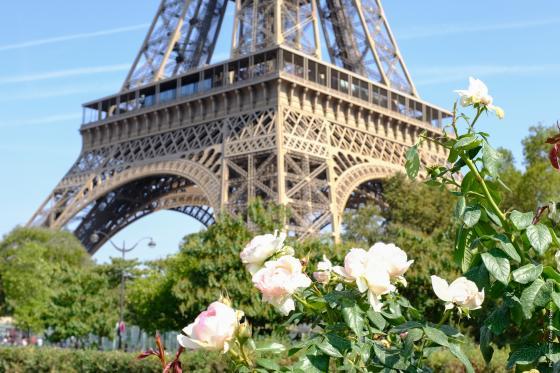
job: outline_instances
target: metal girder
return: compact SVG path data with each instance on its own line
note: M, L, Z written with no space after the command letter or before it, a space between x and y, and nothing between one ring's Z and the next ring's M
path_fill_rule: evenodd
M337 65L393 88L417 96L417 92L408 73L389 28L379 1L375 0L323 0L320 10L321 20L329 54L332 62Z
M155 81L180 74L186 71L210 62L227 6L227 0L163 0L141 48L126 79L122 89L126 90Z
M320 58L321 52L316 0L236 0L236 8L232 46L232 55L237 56L256 51L275 45L283 44Z
M89 239L93 233L101 232L103 237L111 237L132 223L149 214L161 210L172 210L184 213L198 220L206 226L213 223L212 209L207 206L208 202L202 193L190 180L174 175L163 175L143 178L132 181L108 193L88 206L73 219L69 222L69 226L77 226L74 230L75 234L91 254L104 244L104 239L94 243Z

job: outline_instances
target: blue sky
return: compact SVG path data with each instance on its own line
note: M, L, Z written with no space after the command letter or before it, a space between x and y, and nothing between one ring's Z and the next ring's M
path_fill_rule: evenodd
M160 0L80 1L52 0L47 2L5 2L0 7L0 173L0 234L5 234L18 224L25 223L76 159L81 147L79 129L81 117L81 104L118 91L139 48ZM483 125L491 135L495 144L512 149L518 161L522 157L520 143L530 125L538 123L551 124L560 118L560 47L560 2L547 0L523 1L519 0L503 1L474 0L467 2L426 0L422 1L384 0L384 7L404 58L422 98L444 107L450 107L454 99L453 89L465 88L470 75L483 79L488 85L496 103L506 109L506 119L500 122L490 117ZM192 219L174 212L159 212L134 224L115 237L116 242L130 242L147 235L153 236L159 245L155 250L140 246L131 256L143 259L159 258L177 251L178 243L185 234L202 228ZM227 13L216 55L220 59L228 56L231 37L231 12ZM94 257L99 261L105 261L116 252L107 244Z

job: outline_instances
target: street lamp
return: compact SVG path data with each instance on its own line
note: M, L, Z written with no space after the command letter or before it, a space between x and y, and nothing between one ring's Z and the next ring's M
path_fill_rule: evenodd
M144 237L137 241L135 244L128 248L127 249L126 244L124 241L121 247L115 244L106 233L99 231L95 231L90 237L90 241L93 243L97 243L100 239L100 234L107 238L113 247L122 254L123 265L125 260L125 254L133 250L142 242L149 239L148 247L153 248L157 245L156 244L152 237ZM119 300L119 321L117 330L118 340L118 350L122 349L122 345L121 324L124 324L124 311L125 289L125 272L124 265L121 272L121 278Z

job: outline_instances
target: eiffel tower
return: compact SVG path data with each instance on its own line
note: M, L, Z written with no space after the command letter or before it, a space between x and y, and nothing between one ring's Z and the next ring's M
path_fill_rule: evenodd
M451 116L449 112L421 100L404 63L379 0L235 0L230 4L225 0L163 0L120 92L83 105L84 115L80 129L83 145L80 156L27 224L72 230L92 255L110 237L147 214L163 209L181 212L208 226L219 212L240 213L256 197L288 206L290 212L285 228L302 238L325 232L339 238L344 209L359 207L365 195L378 195L381 180L404 170L405 152L423 131L428 137L441 134L442 123ZM228 5L235 9L230 59L210 64ZM427 143L421 148L421 162L425 165L444 161L447 156L441 147ZM91 240L93 233L102 232L97 243Z

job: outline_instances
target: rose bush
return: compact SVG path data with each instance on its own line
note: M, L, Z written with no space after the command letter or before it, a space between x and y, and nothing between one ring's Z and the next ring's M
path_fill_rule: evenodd
M311 271L306 258L297 259L292 248L284 245L286 234L257 236L241 251L240 258L252 275L253 285L260 291L263 301L270 303L281 313L289 316L286 324L305 322L310 335L299 343L287 347L278 343L258 344L252 339L250 327L240 312L215 302L177 337L184 348L221 350L232 360L237 371L327 372L331 370L357 372L397 371L416 372L431 371L426 365L426 358L435 351L446 350L458 358L468 372L474 372L473 367L461 348L464 336L447 321L487 315L479 334L481 352L488 363L493 357L492 341L498 338L511 349L507 368L550 370L560 368L560 350L557 345L560 326L560 317L555 313L560 305L560 276L550 255L545 255L550 248L560 246L555 229L559 219L555 202L547 203L536 212L502 211L499 205L506 187L499 176L500 154L489 145L487 133L475 131L475 125L483 113L494 112L501 120L505 111L494 105L486 84L471 77L469 89L457 91L462 106L475 108L476 114L473 120L457 112L457 103L454 108L450 135L444 130L440 138L424 137L407 152L405 167L410 178L414 178L420 173L422 141L433 141L448 150L448 164L425 167L426 183L446 189L458 198L454 214L459 222L455 243L455 260L465 274L449 283L435 274L431 276L434 295L443 301L441 321L436 324L427 322L418 311L399 291L408 284L404 275L414 262L402 249L393 244L378 242L368 250L353 247L345 256L343 265L334 265L326 256ZM262 357L263 353L286 351L298 360L289 366ZM460 132L460 122L465 124L465 133ZM557 144L560 140L553 138L550 143ZM476 311L488 307L483 314Z

